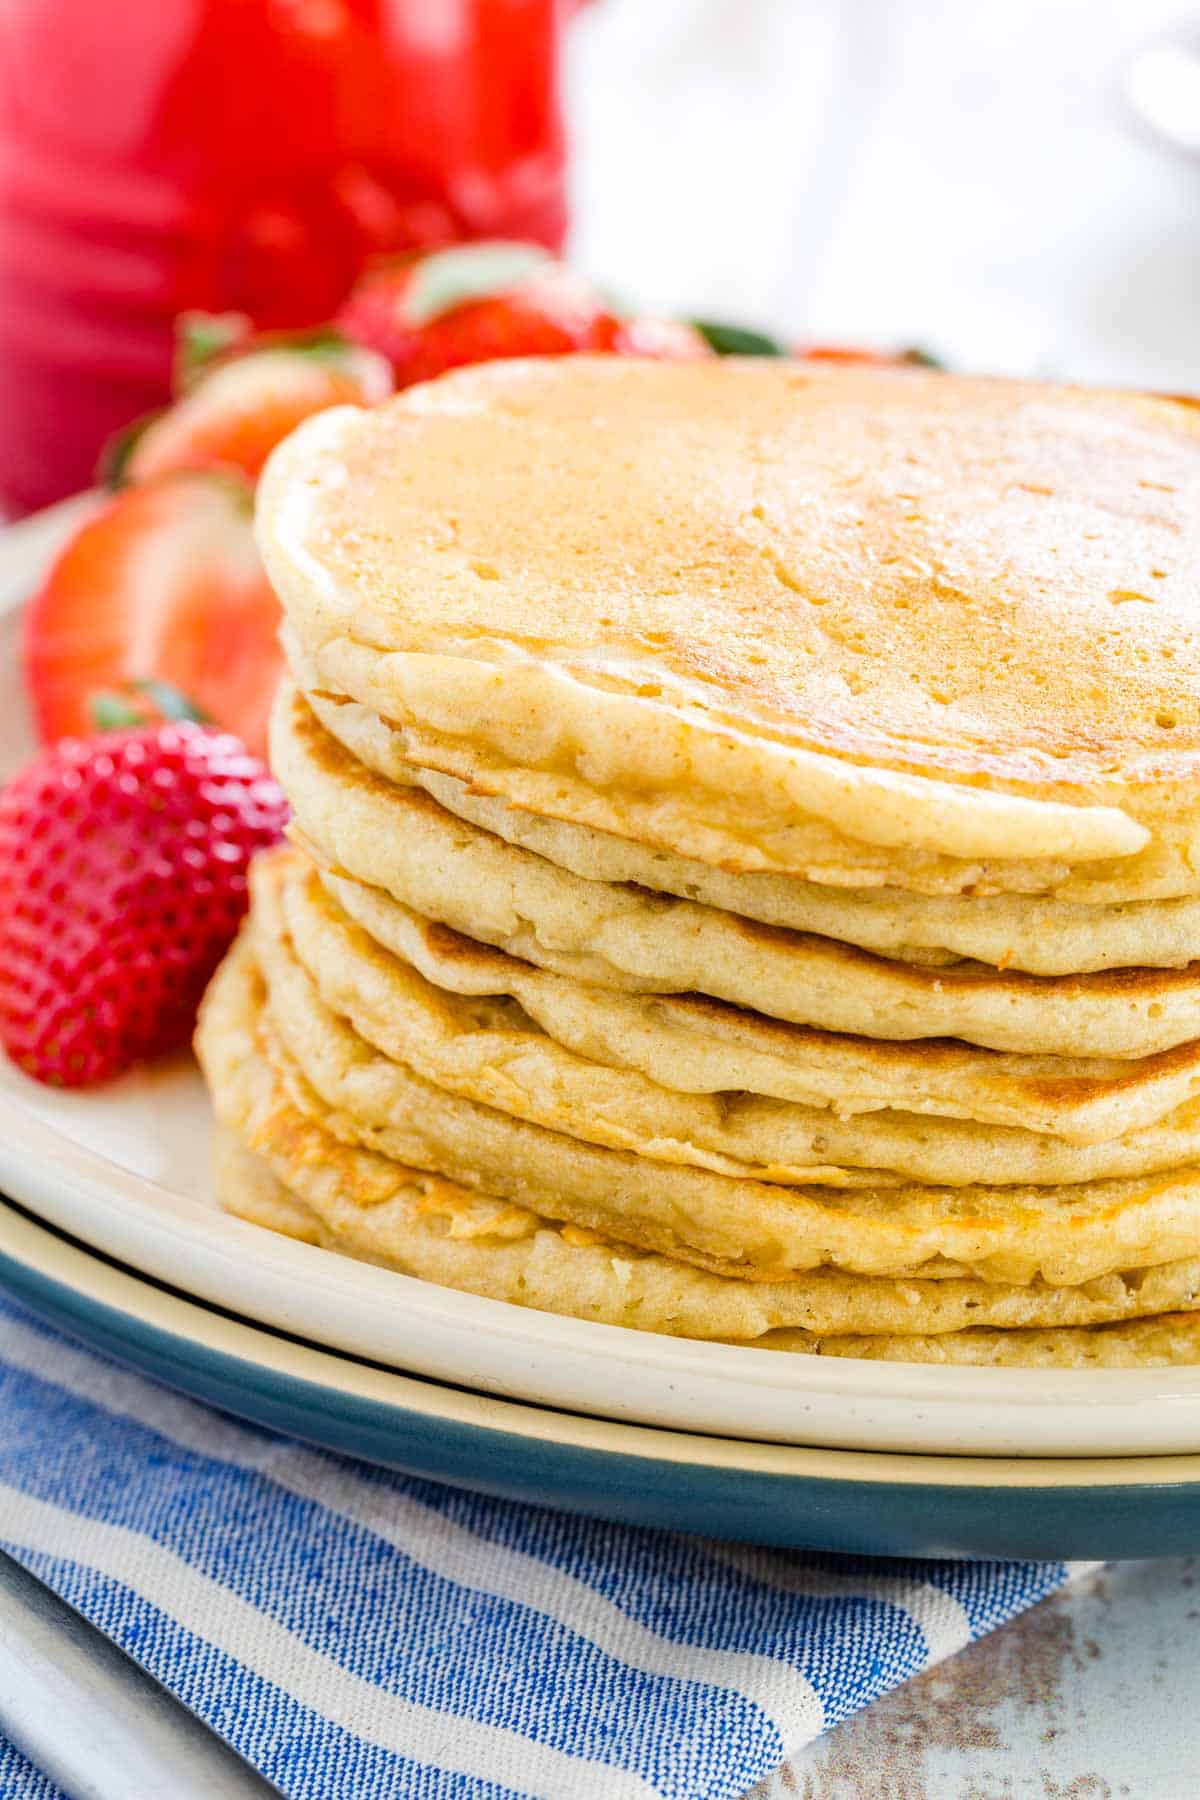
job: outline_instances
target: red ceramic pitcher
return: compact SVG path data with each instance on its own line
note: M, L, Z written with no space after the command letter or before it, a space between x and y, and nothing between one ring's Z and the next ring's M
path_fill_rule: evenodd
M245 311L263 326L304 325L330 316L362 263L381 253L478 234L532 238L557 248L564 230L563 144L557 83L558 0L0 0L0 502L11 511L34 507L88 483L103 438L166 395L173 317L185 307Z

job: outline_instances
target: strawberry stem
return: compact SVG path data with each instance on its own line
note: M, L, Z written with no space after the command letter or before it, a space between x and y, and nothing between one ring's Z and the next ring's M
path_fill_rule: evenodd
M688 320L718 355L763 356L779 357L785 354L783 345L777 339L757 330L726 322L698 319Z
M110 491L115 492L129 485L129 465L137 445L145 431L163 415L159 409L140 416L106 440L101 450L96 469L98 483Z
M117 689L101 690L91 695L88 702L88 713L94 728L100 731L119 729L145 724L155 717L165 720L199 723L210 722L205 714L174 685L159 678L152 677L122 683Z
M146 723L146 712L137 710L116 691L102 690L90 695L88 702L88 714L93 728L98 731L117 730Z
M176 321L176 337L172 376L172 385L176 394L186 391L212 364L244 343L252 334L252 322L247 315L235 311L217 314L194 310L182 313Z
M210 723L208 716L178 688L163 679L153 677L131 682L129 686L149 699L164 719L197 723Z

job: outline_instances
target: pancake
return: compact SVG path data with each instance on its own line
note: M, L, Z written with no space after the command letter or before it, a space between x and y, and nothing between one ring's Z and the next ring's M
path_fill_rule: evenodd
M259 495L259 543L295 634L322 679L403 728L408 756L526 808L737 871L772 870L859 887L884 883L928 892L1023 891L1118 902L1200 893L1200 636L1195 629L1200 513L1200 419L1172 401L1035 384L740 360L680 365L574 358L497 364L452 375L368 412L336 408L303 425L271 457Z
M517 1238L469 1231L472 1211L493 1222L476 1196L436 1194L432 1204L388 1207L383 1231L378 1208L360 1212L322 1182L318 1196L336 1228L297 1198L273 1171L291 1160L278 1152L271 1160L245 1149L229 1131L217 1131L217 1190L222 1209L247 1221L403 1273L517 1305L673 1336L709 1338L714 1320L725 1329L724 1342L782 1351L918 1361L1124 1366L1195 1361L1200 1354L1200 1318L1176 1311L1146 1320L1147 1330L1116 1330L1112 1319L1141 1321L1140 1307L1195 1301L1200 1264L1170 1265L1128 1284L1121 1277L1073 1289L1013 1289L971 1281L883 1285L827 1273L774 1291L708 1275L530 1218L528 1232ZM1064 1320L1065 1326L978 1328L971 1320L1001 1320L1008 1315ZM845 1333L845 1320L888 1321L883 1333ZM813 1327L767 1325L776 1316L813 1320ZM303 1165L297 1178L304 1186L316 1186ZM455 1237L454 1222L469 1229Z
M1195 1038L1200 1010L1200 963L1181 970L1115 970L1073 977L1039 978L965 962L933 969L891 961L814 934L788 932L706 906L623 885L587 880L450 814L422 790L382 780L359 764L322 728L301 696L284 686L271 719L272 768L289 796L299 830L331 868L386 890L415 911L532 962L589 983L637 992L701 992L786 1021L889 1040L949 1036L994 1049L1034 1054L1128 1058L1152 1055Z
M945 1039L900 1043L828 1033L783 1023L696 995L634 995L579 982L520 960L420 916L377 888L322 870L320 881L341 910L379 944L446 989L473 996L507 994L556 1041L597 1063L637 1069L659 1085L683 1092L757 1094L829 1110L840 1119L884 1109L1018 1127L1086 1145L1111 1140L1153 1125L1200 1093L1200 1042L1138 1061L1009 1055Z
M221 1121L216 1142L217 1195L224 1209L261 1226L450 1287L542 1310L677 1336L748 1342L766 1348L843 1353L834 1334L873 1334L857 1355L885 1354L892 1335L927 1353L928 1338L987 1327L1074 1329L1193 1305L1200 1285L1200 1260L1177 1263L1068 1288L1006 1286L971 1280L881 1282L825 1271L777 1286L721 1278L571 1227L562 1228L521 1209L342 1144L293 1107L256 1048L253 987L234 988L222 974L203 1026L202 1049Z
M734 1090L708 1095L680 1093L627 1068L601 1065L558 1044L510 997L497 995L486 949L481 955L482 996L465 995L427 979L413 964L385 950L338 906L309 865L293 851L259 858L252 871L254 951L261 965L286 983L293 958L311 979L322 1002L375 1048L446 1091L590 1142L752 1179L793 1184L884 1186L907 1180L948 1186L1080 1182L1172 1168L1200 1160L1200 1099L1128 1139L1078 1147L1044 1134L885 1111L842 1120L825 1108L803 1107ZM462 957L430 953L438 972L461 983Z
M252 942L257 960L281 992L299 967L313 984L323 1005L389 1058L442 1090L598 1145L627 1150L656 1161L691 1165L729 1175L784 1183L884 1185L899 1178L872 1166L844 1168L816 1148L829 1114L769 1100L671 1092L634 1070L597 1064L555 1043L510 997L457 995L426 980L416 968L385 951L341 910L300 856L286 854L257 860L253 870ZM1164 1167L1182 1160L1164 1148ZM1073 1155L1091 1157L1106 1152L1077 1150ZM1196 1156L1200 1161L1200 1128L1196 1131Z
M1080 1330L968 1330L943 1337L840 1336L819 1341L818 1353L852 1358L975 1366L1066 1368L1135 1368L1191 1365L1200 1361L1200 1312L1186 1311L1124 1323ZM781 1342L767 1348L809 1348L805 1345Z
M393 781L422 786L447 810L586 879L638 885L776 926L830 937L901 961L943 963L964 958L1039 975L1075 974L1120 967L1183 967L1195 959L1200 942L1200 897L1105 906L1020 895L925 896L896 889L848 889L772 874L738 874L571 823L535 815L473 790L463 781L407 762L401 734L377 714L341 696L309 691L305 698L320 721L362 764Z
M223 1210L250 1223L302 1242L332 1248L331 1236L316 1213L273 1174L270 1162L246 1148L231 1129L218 1123L213 1129L213 1170L217 1201Z
M379 1054L326 1008L298 964L282 982L275 967L258 972L249 937L228 984L266 982L266 1003L258 1005L257 1042L293 1106L339 1140L514 1203L547 1218L592 1230L717 1273L759 1281L780 1281L826 1266L864 1275L943 1277L973 1273L989 1281L1070 1285L1115 1272L1187 1258L1200 1251L1200 1170L1182 1169L1148 1177L1059 1187L950 1188L911 1185L878 1189L783 1186L675 1166L585 1143L447 1094Z

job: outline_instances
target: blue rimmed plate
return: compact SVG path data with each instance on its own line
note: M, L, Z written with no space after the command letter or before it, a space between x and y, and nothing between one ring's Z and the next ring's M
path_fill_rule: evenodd
M621 1521L764 1543L862 1553L1100 1559L1178 1554L1200 1548L1200 1456L1092 1459L938 1457L812 1449L650 1428L502 1399L398 1373L263 1328L183 1297L69 1240L10 1205L0 1204L0 1285L47 1323L193 1397L259 1424L346 1454L442 1481Z

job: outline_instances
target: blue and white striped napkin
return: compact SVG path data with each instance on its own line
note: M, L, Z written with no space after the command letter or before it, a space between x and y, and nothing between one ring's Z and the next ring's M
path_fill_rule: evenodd
M806 1743L884 1691L1002 1623L1064 1583L1066 1564L887 1562L762 1550L604 1524L457 1491L326 1455L206 1409L83 1351L0 1300L0 1543L133 1656L295 1800L737 1800ZM0 1794L7 1800L60 1800L56 1790L10 1746L0 1744Z

